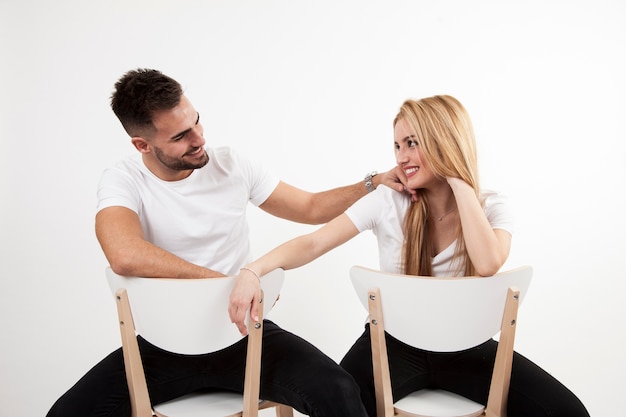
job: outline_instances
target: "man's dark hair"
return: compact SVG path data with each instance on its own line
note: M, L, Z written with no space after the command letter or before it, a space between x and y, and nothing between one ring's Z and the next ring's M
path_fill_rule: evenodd
M111 106L113 111L130 137L150 135L155 129L151 119L156 111L173 109L179 104L183 91L181 85L175 80L163 74L159 70L141 69L128 71L115 83L115 90L111 97Z

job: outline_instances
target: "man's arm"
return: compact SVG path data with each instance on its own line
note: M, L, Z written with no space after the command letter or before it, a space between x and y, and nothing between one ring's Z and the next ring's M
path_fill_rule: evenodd
M203 278L225 276L215 271L192 264L156 246L145 240L139 218L135 212L125 207L115 206L102 209L97 213L95 228L97 237L109 264L115 273L126 276L186 278Z
M363 180L355 184L316 193L311 193L292 186L281 181L274 191L260 207L264 211L281 218L305 224L319 224L326 223L343 213L350 206L369 192ZM402 193L405 189L403 184L407 181L404 173L398 166L389 171L371 177L374 188L382 184Z

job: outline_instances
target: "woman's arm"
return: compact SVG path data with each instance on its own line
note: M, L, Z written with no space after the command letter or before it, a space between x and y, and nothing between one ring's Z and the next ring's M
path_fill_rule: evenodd
M482 276L491 276L498 272L508 257L510 249L511 239L510 233L504 230L492 228L479 201L476 196L473 189L464 181L458 178L448 178L448 182L453 190L457 204L465 242L468 254L478 274Z
M245 324L245 316L247 309L251 308L251 316L257 321L259 289L259 282L255 274L261 277L274 269L281 268L286 270L305 265L334 248L344 243L357 235L358 231L346 214L342 214L314 232L297 237L277 247L260 258L252 262L240 271L230 296L229 315L232 322L236 324L243 336L248 333Z

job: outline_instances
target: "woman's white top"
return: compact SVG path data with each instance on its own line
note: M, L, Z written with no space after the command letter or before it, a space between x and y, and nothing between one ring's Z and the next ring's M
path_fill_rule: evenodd
M380 269L386 272L403 273L403 267L401 262L403 245L403 224L405 216L411 204L410 195L401 193L384 186L379 186L376 190L356 202L345 212L360 233L371 229L376 236L378 241ZM486 216L493 229L503 229L513 234L514 218L507 197L492 191L483 191L480 196ZM452 244L433 258L433 276L451 276L456 275L456 268L452 261L457 243L456 239Z

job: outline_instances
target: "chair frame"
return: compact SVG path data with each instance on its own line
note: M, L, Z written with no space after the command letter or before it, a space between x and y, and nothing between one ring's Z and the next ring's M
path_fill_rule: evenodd
M457 417L467 417L483 415L489 417L506 417L506 412L511 373L518 310L520 301L520 289L510 286L506 292L499 339L488 397L487 405L471 414ZM383 316L382 297L380 289L376 287L368 290L368 298L367 303L369 315L372 355L377 413L377 417L391 417L395 416L416 417L424 417L420 414L415 414L399 408L394 405L385 336L385 325ZM407 278L430 279L427 277L415 277L406 276ZM460 280L466 278L447 278ZM354 268L367 269L360 267L352 267Z
M137 333L133 317L129 296L126 288L120 288L115 291L115 296L122 342L122 349L131 405L132 417L168 417L159 412L152 406L148 390L140 352L137 339ZM289 406L265 400L259 400L264 308L263 310L264 295L261 290L261 297L258 313L259 322L254 322L249 316L248 321L248 340L243 394L242 411L225 417L257 417L260 409L276 407L276 417L293 417L293 409ZM113 271L107 271L109 275Z

